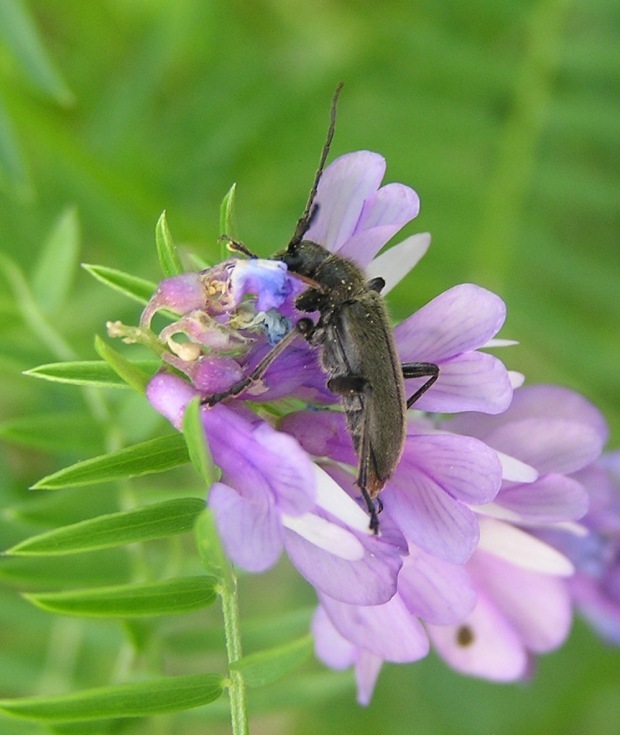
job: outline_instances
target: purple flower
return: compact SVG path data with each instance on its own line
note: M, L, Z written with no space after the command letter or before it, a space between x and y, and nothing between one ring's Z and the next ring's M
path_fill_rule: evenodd
M503 302L491 292L467 283L446 291L397 326L394 333L401 360L438 364L440 377L416 404L410 418L401 460L382 492L381 534L373 536L356 487L358 461L343 413L332 405L339 401L327 388L316 350L300 337L293 340L258 380L213 406L202 405L201 416L206 438L221 475L210 490L208 499L226 552L235 564L255 573L272 567L284 550L299 572L316 588L320 604L314 624L318 656L334 667L355 666L360 701L368 702L383 661L401 662L419 660L429 650L429 637L471 622L485 604L496 604L501 594L492 585L506 559L488 546L496 520L484 518L480 510L491 508L500 489L510 501L506 477L517 477L524 486L538 476L527 459L508 457L490 442L458 427L438 426L421 411L487 414L492 420L509 406L517 379L494 357L478 350L491 345L506 316ZM190 380L162 372L153 378L146 393L153 406L180 429L185 407L196 396L212 396L242 381L302 315L295 309L295 297L307 287L279 261L231 259L197 274L185 274L163 281L142 316L141 329L148 331L157 312L173 312L179 316L159 333L157 347L166 363ZM419 212L419 200L412 188L399 184L381 185L386 163L379 154L363 151L340 157L326 169L317 188L317 214L305 237L365 268L368 278L382 276L387 293L428 250L430 235L414 235L379 255L386 243ZM521 636L523 651L537 650L546 643L519 620L513 623ZM524 576L551 572L525 566ZM406 381L410 396L418 388L419 380ZM534 544L547 548L543 542L521 531ZM490 569L488 580L479 569ZM554 559L566 560L556 550Z
M203 407L201 414L205 433L214 461L221 470L221 478L210 489L209 500L226 551L232 561L248 571L257 572L266 570L277 561L284 546L299 570L315 587L341 599L354 603L379 604L394 596L397 575L401 565L404 542L398 537L378 539L369 533L367 516L330 476L313 463L294 438L279 431L241 406L218 404L210 408ZM153 406L180 429L186 405L199 393L182 379L166 373L160 373L151 380L147 388L147 395Z
M458 563L466 561L474 550L478 539L477 515L468 506L491 502L499 490L502 476L502 468L495 452L480 441L469 437L446 434L424 432L412 422L407 434L402 458L381 496L384 507L397 521L400 530L408 540L439 558ZM343 414L332 411L304 411L289 414L280 422L280 429L294 436L309 454L317 458L351 464L351 473L345 486L352 490L356 475L357 460Z
M329 666L338 669L354 667L358 688L358 702L368 705L383 662L405 663L415 661L425 656L429 649L428 636L421 621L447 626L462 620L474 607L476 596L468 574L463 567L445 562L411 545L398 577L397 593L385 604L368 606L354 605L335 600L323 593L319 594L320 604L313 622L316 655ZM393 522L385 513L381 523L389 528Z
M616 451L603 456L597 461L574 475L586 488L590 502L588 513L580 522L582 533L566 531L548 534L548 540L569 556L576 568L576 573L568 582L569 591L575 604L580 612L604 640L615 645L620 645L620 452Z
M532 655L552 650L563 642L571 626L571 601L567 579L575 569L567 557L548 543L555 536L548 530L565 527L585 513L587 506L586 490L571 473L588 466L600 453L606 436L606 426L599 412L581 396L564 388L549 386L533 386L517 390L510 408L502 415L463 414L442 424L446 428L475 436L502 453L506 477L495 502L478 508L478 513L493 517L480 517L481 537L476 551L466 566L476 587L478 599L472 613L454 627L428 626L429 634L436 649L449 664L461 672L494 680L515 680L531 673Z

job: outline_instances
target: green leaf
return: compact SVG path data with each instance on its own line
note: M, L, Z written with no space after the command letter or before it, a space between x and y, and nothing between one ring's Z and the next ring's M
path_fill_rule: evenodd
M100 356L105 360L116 374L127 384L139 392L145 393L147 385L151 378L149 374L145 372L134 363L126 359L123 355L113 348L98 336L95 336L95 349Z
M123 585L96 589L74 590L66 592L36 593L25 594L24 597L43 610L60 614L93 617L135 617L180 614L203 608L213 603L217 598L215 578L204 576L178 578L152 583Z
M245 683L250 687L257 687L272 683L306 661L311 654L313 649L311 635L306 635L301 638L287 644L246 656L231 665L231 668L242 673Z
M159 261L165 277L170 277L183 273L184 270L168 227L165 210L159 218L156 228L156 244Z
M8 583L21 587L26 585L30 588L47 589L58 589L66 586L69 579L73 585L83 587L92 587L121 584L129 582L131 578L127 549L120 548L93 552L89 554L71 556L29 557L12 557L0 556L0 578L4 583Z
M236 184L233 184L228 191L222 201L220 208L220 235L232 238L236 238L237 230L235 212L235 206Z
M223 677L217 673L174 677L164 677L135 683L90 689L71 694L47 697L43 696L18 699L0 699L0 710L15 717L39 721L70 721L145 716L180 711L210 703L219 698L223 691Z
M208 488L219 478L218 468L214 465L201 419L201 407L199 397L189 403L183 417L183 431L187 444L190 460Z
M73 104L74 96L46 52L35 25L25 5L17 0L0 3L0 35L6 45L12 52L24 73L39 90L55 99L58 103L64 106Z
M198 516L204 509L205 503L202 499L189 497L165 501L134 510L109 514L48 531L28 538L5 551L5 555L61 555L94 550L171 536L191 530Z
M21 417L7 421L0 424L0 437L8 441L24 446L50 451L65 451L70 445L73 451L100 452L102 447L100 434L94 429L92 418L83 413L55 413Z
M144 304L148 302L157 288L156 284L147 280L131 275L119 270L104 266L89 264L82 264L82 267L100 282L134 300Z
M76 209L72 206L60 216L45 243L38 259L38 263L32 277L32 291L40 307L48 311L53 310L60 306L68 295L78 262L79 250L79 223Z
M128 388L131 386L105 361L69 361L46 364L24 371L24 375L60 383L75 385L84 385L111 388ZM155 360L138 360L131 364L142 373L149 374L149 379L161 365L161 361Z
M173 434L154 439L103 455L79 462L43 478L34 485L32 489L55 489L72 486L80 486L111 481L161 472L187 463L189 458L185 441L182 434Z
M32 183L11 121L7 114L4 100L0 96L0 181L5 182L19 199L28 199L32 197L33 193Z

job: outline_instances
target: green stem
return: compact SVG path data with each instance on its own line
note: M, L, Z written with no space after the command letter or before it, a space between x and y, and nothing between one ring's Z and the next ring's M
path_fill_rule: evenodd
M242 649L236 575L229 564L227 572L224 576L221 592L222 606L227 654L229 665L239 661L242 656ZM233 669L229 670L229 696L230 700L232 729L233 735L249 735L249 726L247 712L247 703L245 682L241 673Z

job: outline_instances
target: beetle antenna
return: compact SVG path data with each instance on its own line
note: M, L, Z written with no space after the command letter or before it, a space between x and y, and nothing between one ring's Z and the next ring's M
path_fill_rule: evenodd
M330 112L330 121L325 143L323 147L318 168L316 172L315 177L304 212L297 223L295 231L288 247L293 248L301 242L311 223L317 211L317 206L314 202L317 192L318 187L330 149L335 130L337 102L343 86L341 81L336 88L332 98Z

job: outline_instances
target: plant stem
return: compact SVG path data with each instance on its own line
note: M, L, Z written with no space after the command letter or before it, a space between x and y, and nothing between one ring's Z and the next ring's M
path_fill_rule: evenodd
M242 656L242 650L237 587L237 579L229 562L227 573L222 581L221 594L227 654L229 665L239 661ZM246 689L242 674L234 669L229 669L229 678L230 682L229 691L232 729L233 735L249 735L249 726L247 714L247 708Z

